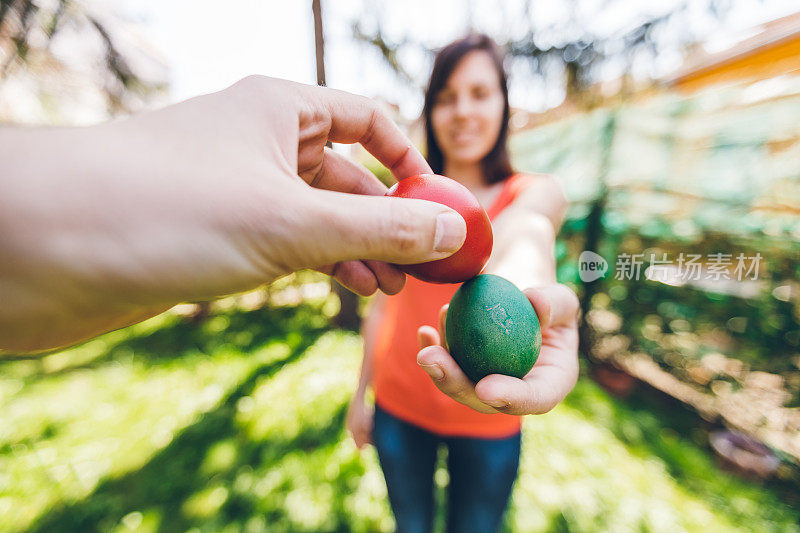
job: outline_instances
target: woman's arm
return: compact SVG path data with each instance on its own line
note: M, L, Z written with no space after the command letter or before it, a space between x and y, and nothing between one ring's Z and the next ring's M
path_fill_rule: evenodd
M368 311L362 321L361 332L364 342L364 353L358 385L355 394L360 399L364 398L367 388L371 385L375 346L377 339L378 330L383 320L385 312L386 296L382 293L377 293L373 298Z
M427 325L419 329L421 351L416 361L430 375L436 387L457 401L483 413L502 413L518 415L545 413L562 401L576 383L578 372L578 340L577 327L578 299L572 290L555 282L555 259L554 255L555 227L559 227L566 206L561 195L546 197L524 194L497 217L493 226L495 233L495 246L486 271L506 277L524 291L536 313L541 325L542 341L541 351L533 370L522 379L494 374L486 377L476 384L471 382L440 343L440 332L445 330L441 320L439 331ZM435 366L441 371L436 376L432 372Z
M568 205L568 201L560 184L553 175L538 175L537 180L521 193L514 203L508 208L520 207L538 212L545 216L551 222L554 232L557 234L562 226Z
M555 234L551 223L542 213L517 208L512 211L510 206L496 221L494 226L495 240L492 255L486 267L485 272L498 275L507 279L521 289L536 287L554 282L556 278L555 269Z
M555 282L555 240L556 234L562 223L567 205L563 191L554 177L542 175L542 179L535 181L510 205L497 217L493 225L495 239L491 258L486 268L486 272L496 274L510 280L521 289L541 286Z
M360 449L372 442L372 431L374 411L366 402L366 391L372 382L373 365L376 340L379 327L384 318L386 297L383 293L378 293L373 299L370 308L363 321L361 330L364 341L364 353L359 381L347 413L346 427L352 435L356 445Z

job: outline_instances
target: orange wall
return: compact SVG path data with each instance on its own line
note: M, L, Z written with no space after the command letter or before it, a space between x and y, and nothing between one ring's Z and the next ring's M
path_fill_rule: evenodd
M692 91L717 83L764 79L791 72L800 73L800 34L781 43L760 49L743 56L737 57L727 62L691 73L674 82L674 86L684 91Z

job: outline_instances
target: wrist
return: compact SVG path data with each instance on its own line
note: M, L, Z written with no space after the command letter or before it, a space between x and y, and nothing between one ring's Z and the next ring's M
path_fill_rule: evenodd
M369 383L359 383L355 391L353 396L354 400L365 403L369 387Z

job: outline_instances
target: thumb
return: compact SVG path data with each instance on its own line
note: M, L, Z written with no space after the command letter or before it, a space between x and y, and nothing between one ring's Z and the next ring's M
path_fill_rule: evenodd
M314 265L326 264L349 260L366 259L405 264L432 261L450 256L462 246L466 237L466 224L462 216L454 210L442 204L425 200L358 195L319 190L314 192L318 198L316 215L311 217L314 227L304 236L317 242L308 243L310 250L319 255Z

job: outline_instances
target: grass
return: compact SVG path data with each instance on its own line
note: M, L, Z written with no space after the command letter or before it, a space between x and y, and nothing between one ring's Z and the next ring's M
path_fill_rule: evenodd
M288 531L391 531L394 527L374 449L358 452L343 430L344 416L360 363L360 337L351 333L330 329L321 305L304 303L298 306L248 311L228 309L197 328L170 314L42 359L0 362L0 532L107 531ZM721 471L688 427L677 427L660 407L615 400L584 378L565 402L549 414L525 420L522 464L504 529L508 531L798 531L799 513L781 502L771 490L746 483ZM446 490L447 475L441 470L436 477L441 492Z

